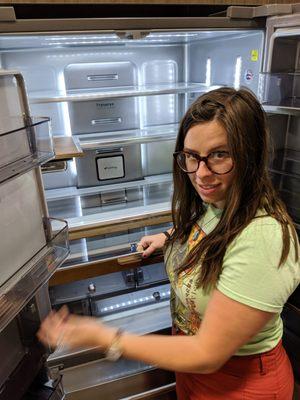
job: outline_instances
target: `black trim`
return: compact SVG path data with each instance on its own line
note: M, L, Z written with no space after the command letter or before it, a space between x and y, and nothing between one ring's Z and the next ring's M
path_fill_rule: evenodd
M199 5L161 4L67 4L15 4L11 4L14 8L17 19L34 19L69 18L121 18L132 17L136 18L141 17L198 17L204 17L214 13L219 13L227 10L228 5L209 5L203 4Z

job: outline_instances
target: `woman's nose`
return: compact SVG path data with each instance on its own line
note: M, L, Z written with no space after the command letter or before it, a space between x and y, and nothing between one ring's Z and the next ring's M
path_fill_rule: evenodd
M198 168L196 171L196 175L200 178L201 178L212 175L214 173L212 172L211 172L204 161L200 161Z

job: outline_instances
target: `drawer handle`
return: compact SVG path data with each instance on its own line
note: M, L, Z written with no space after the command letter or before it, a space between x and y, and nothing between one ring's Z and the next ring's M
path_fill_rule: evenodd
M122 118L121 117L118 117L114 118L107 118L95 119L91 121L91 124L94 125L101 125L115 123L120 123L122 122Z
M99 81L114 80L118 80L119 78L118 74L102 74L100 75L87 75L87 80L90 81Z

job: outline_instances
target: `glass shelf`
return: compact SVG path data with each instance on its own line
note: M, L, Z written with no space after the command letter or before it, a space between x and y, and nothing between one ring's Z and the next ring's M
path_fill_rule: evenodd
M68 224L64 221L50 218L45 220L48 228L50 238L45 246L0 287L0 333L18 313L39 288L48 281L54 272L62 263L66 258L69 253L68 236Z
M137 144L155 142L173 140L175 140L178 134L179 124L171 124L167 125L158 125L141 129L135 129L122 131L118 131L114 132L109 135L105 133L94 133L75 135L80 141L80 145L82 149L91 149L99 147L104 148L109 148L113 145L118 145L123 146L133 144Z
M132 249L131 245L138 243L143 236L148 235L153 235L167 230L171 227L172 223L164 224L130 230L118 234L108 235L104 235L76 240L70 242L70 254L64 263L60 268L70 267L81 264L102 260L114 258L130 253ZM112 241L112 236L113 238L113 244Z
M298 73L287 72L283 73L260 73L258 92L258 96L264 107L268 106L270 112L280 112L280 109L287 113L297 113L300 109L300 74Z
M28 171L35 167L48 161L54 157L53 147L49 124L49 118L31 118L29 124L24 124L24 120L21 118L15 118L13 124L17 128L6 132L2 130L0 133L0 184L7 181ZM8 120L12 123L12 119Z
M142 186L142 187L150 185L163 184L168 184L172 182L172 174L163 174L159 175L149 176L141 180L132 181L113 184L97 186L83 188L77 189L79 188L73 186L64 188L53 189L49 189L45 191L46 198L47 202L62 200L74 197L82 196L86 196L105 193L110 193L121 190L126 189L136 189Z
M54 189L46 191L46 197L50 214L58 218L63 218L67 220L71 231L75 229L83 228L94 225L99 227L114 224L122 224L138 219L143 219L147 217L156 217L162 213L169 212L171 207L172 185L172 174L166 174L162 175L148 177L142 180L78 189L74 187L70 188ZM108 196L112 198L117 194L118 201L107 202Z
M180 83L170 84L171 83L153 85L120 87L111 88L83 89L71 90L63 92L33 92L29 94L29 99L31 104L45 103L82 101L101 100L116 98L144 96L187 93L200 92L207 92L220 87L220 85L214 86L208 86L203 83L196 83L192 82L188 83Z
M296 116L300 116L300 106L299 108L293 107L286 107L282 106L268 105L264 104L262 105L265 112L269 114L280 114Z

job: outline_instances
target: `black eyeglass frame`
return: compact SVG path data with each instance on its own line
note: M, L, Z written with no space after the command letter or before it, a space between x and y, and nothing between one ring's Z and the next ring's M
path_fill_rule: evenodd
M184 172L188 174L195 173L199 168L200 162L203 161L208 169L213 173L219 175L223 175L227 174L232 171L233 167L234 167L234 163L232 163L232 166L229 171L228 171L224 173L219 173L214 171L209 167L208 162L209 156L214 152L209 153L208 156L200 156L200 155L196 153L192 153L184 151L178 151L173 153L173 156L179 168ZM197 168L194 170L196 171L185 171L179 164L177 156L180 154L188 154L192 155L197 159L198 163ZM223 153L228 153L229 155L229 152L225 152Z

